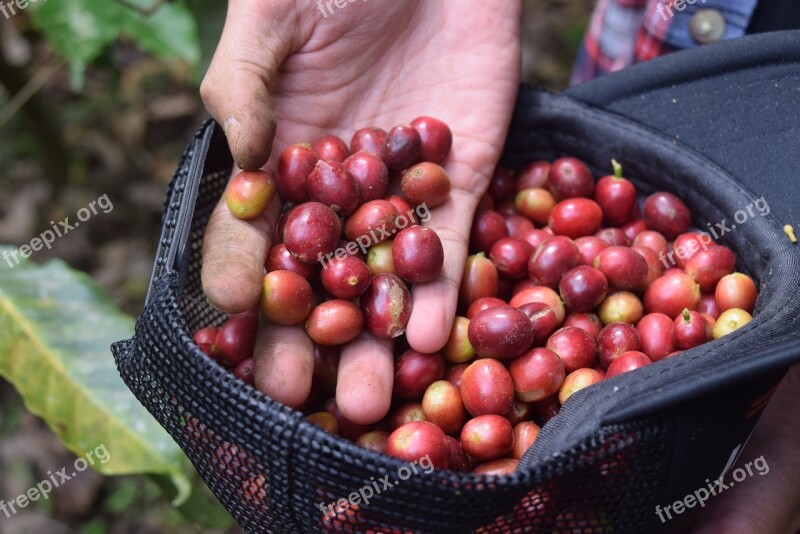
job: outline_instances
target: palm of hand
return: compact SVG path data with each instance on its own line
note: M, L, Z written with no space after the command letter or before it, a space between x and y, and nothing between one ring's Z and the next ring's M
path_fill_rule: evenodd
M275 169L275 159L290 143L312 142L325 133L333 133L348 142L355 130L373 125L387 129L427 114L448 122L454 133L453 150L445 165L454 187L449 202L434 210L428 226L436 230L445 246L445 265L439 280L414 287L414 309L406 334L411 346L422 352L435 352L445 345L456 310L457 289L463 270L472 215L478 199L485 190L502 149L518 82L519 37L518 32L519 6L513 2L489 8L481 0L452 2L370 2L350 4L326 18L314 7L297 14L300 44L283 62L271 85L270 101L278 125L272 157L266 168ZM346 417L368 424L382 417L390 405L393 368L390 346L365 336L343 348L336 399ZM286 386L292 382L301 391L310 379L314 351L301 329L269 325L259 338L256 374L261 390L291 405L299 404L302 394ZM248 228L240 226L235 245L261 249L250 254L263 257L270 246L270 238L244 238L240 232L272 229L278 212L274 209ZM209 277L227 293L242 281L233 281L237 274L227 266L226 271L203 277L208 293ZM222 204L213 218L230 217Z
M449 332L455 310L454 287L460 279L466 250L466 238L475 204L485 190L502 149L517 85L517 52L520 40L514 30L513 2L505 15L494 8L488 13L482 3L462 2L445 17L446 3L406 4L371 3L349 5L325 20L315 10L319 30L309 43L285 62L273 91L274 109L279 126L275 145L277 150L299 140L311 141L329 131L348 141L357 128L375 125L387 129L426 113L446 121L454 131L454 148L446 166L454 186L453 200L437 210L429 225L437 230L446 245L448 266L443 283L448 286L420 287L415 296L415 307L425 311L425 322L412 320L409 331L411 345L419 350L437 351L443 344L442 332ZM341 37L342 26L351 28ZM387 17L387 8L396 11Z

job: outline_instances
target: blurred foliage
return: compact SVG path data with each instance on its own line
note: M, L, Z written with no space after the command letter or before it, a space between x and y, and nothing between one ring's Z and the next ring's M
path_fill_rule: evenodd
M67 59L71 70L73 86L78 89L82 86L84 69L99 56L103 50L123 35L132 39L144 50L164 59L176 57L182 59L195 68L199 67L200 49L195 19L181 0L167 3L158 0L151 0L150 4L141 0L133 1L126 5L117 2L90 0L71 0L34 4L30 10L34 25L47 39L53 49Z
M588 24L589 17L597 0L525 0L525 16L523 21L522 78L524 82L554 91L560 91L568 86L575 57Z
M221 34L226 14L227 8L226 2L221 2L217 0L185 0L188 7L194 16L197 24L200 49L200 57L198 73L203 73L207 70ZM200 81L199 75L196 80Z
M165 186L185 142L204 114L195 90L219 36L226 6L218 2L164 2L74 0L34 4L0 29L0 163L3 194L0 198L0 242L22 244L63 218L105 193L114 205L113 216L102 215L103 223L89 224L59 239L52 249L34 253L36 263L58 256L90 274L116 302L133 314L141 307L149 276ZM110 342L132 335L133 320L114 309L91 280L58 262L39 268L30 263L9 268L5 261L0 267L0 373L15 385L22 397L0 382L0 497L16 496L46 476L48 470L71 464L75 455L102 443L108 448L112 460L95 466L111 479L89 470L1 526L3 532L237 532L230 516L212 496L174 442L148 414L121 381L108 350ZM118 475L141 472L145 477Z

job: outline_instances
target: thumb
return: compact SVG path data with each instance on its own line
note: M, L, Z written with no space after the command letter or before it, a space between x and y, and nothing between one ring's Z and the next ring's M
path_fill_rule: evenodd
M270 104L269 87L278 68L285 57L291 52L293 24L290 18L294 9L291 2L280 1L231 0L222 36L208 71L201 85L200 92L205 105L209 112L224 129L231 152L237 165L244 170L256 170L263 166L269 158L276 129L276 121Z

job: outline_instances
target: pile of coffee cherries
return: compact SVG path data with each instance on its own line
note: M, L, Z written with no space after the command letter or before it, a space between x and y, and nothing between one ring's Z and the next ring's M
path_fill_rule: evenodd
M446 123L432 117L420 117L408 124L396 126L388 132L378 128L362 128L355 133L349 146L340 138L329 134L312 143L292 144L280 155L276 177L265 171L243 171L232 178L224 196L228 209L236 217L247 221L264 216L278 192L284 202L284 210L274 234L275 243L267 255L259 310L268 321L283 325L305 325L306 332L318 347L334 347L347 343L364 330L381 339L391 339L403 335L412 310L409 284L432 282L440 274L444 259L443 246L435 231L419 225L419 219L449 199L451 185L447 173L440 165L450 153L453 135ZM193 338L202 350L246 382L253 385L253 356L259 309L230 317L220 328L209 326L198 331ZM391 181L398 183L403 196L388 193Z
M437 233L416 224L415 207L434 208L448 200L450 182L441 165L448 155L452 138L448 127L435 119L423 117L387 132L373 127L357 131L348 148L342 140L328 135L312 145L292 145L282 154L275 181L265 172L239 174L228 189L230 211L240 217L258 217L270 203L276 187L282 198L294 204L282 217L277 233L281 241L269 253L260 310L271 322L304 325L317 346L312 393L303 408L310 421L365 448L412 462L427 455L436 468L487 474L509 474L535 440L541 428L574 393L599 382L676 355L734 331L751 320L758 292L753 279L736 271L736 256L705 233L691 230L691 212L682 200L669 192L656 192L640 203L635 185L623 176L622 167L612 160L613 173L595 181L587 165L575 158L533 162L515 174L499 167L477 209L470 237L470 250L459 293L459 312L445 347L430 355L410 349L402 336L412 308L407 283L427 283L439 275L444 257ZM384 339L397 338L392 409L383 420L369 427L344 419L334 400L340 346L364 330ZM210 326L197 332L195 339L204 351L252 384L252 353L257 317L251 313L232 317L218 330ZM353 245L382 225L392 234L370 245L365 259ZM400 176L402 194L384 198L392 176ZM410 225L398 232L393 221L405 213ZM317 268L336 250L327 267Z

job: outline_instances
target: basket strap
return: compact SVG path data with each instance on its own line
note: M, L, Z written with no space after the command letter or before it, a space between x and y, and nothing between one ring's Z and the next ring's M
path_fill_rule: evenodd
M232 168L233 160L228 150L223 129L210 117L201 125L190 144L184 152L179 165L169 185L163 216L162 232L157 249L154 265L145 305L149 304L155 283L164 272L175 270L181 265L186 265L185 255L191 251L187 245L191 235L191 228L198 191L203 177L211 173Z

